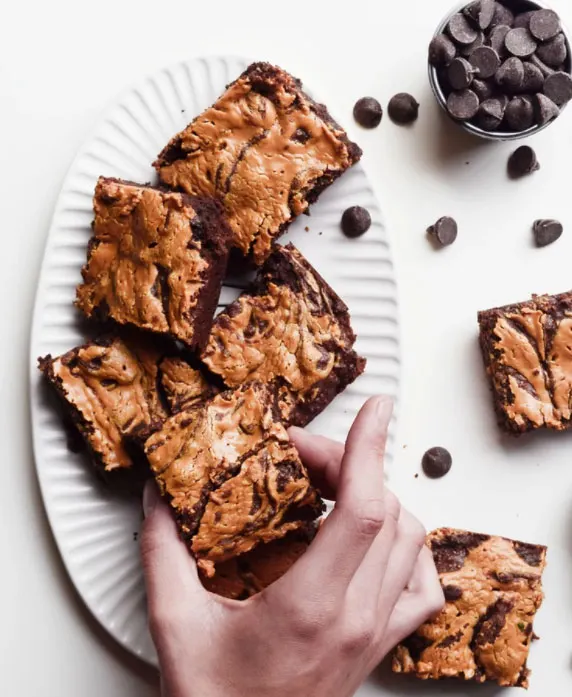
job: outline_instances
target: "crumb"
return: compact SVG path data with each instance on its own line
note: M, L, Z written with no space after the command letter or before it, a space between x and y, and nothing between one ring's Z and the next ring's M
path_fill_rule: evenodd
M470 161L466 161L465 164L465 165L469 165L470 163Z
M417 472L414 476L414 478L418 478L419 476L419 475Z
M181 113L185 113L185 109L181 109Z
M404 450L405 449L408 447L407 444L405 444L402 446Z
M303 229L307 232L311 231L309 230L311 229L307 226Z
M138 539L138 532L134 532L133 535L133 541L137 541Z
M317 234L322 235L323 233L321 231Z

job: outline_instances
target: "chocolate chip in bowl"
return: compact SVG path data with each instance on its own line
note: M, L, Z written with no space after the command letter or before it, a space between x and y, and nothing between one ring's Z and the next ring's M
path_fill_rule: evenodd
M428 55L430 83L437 101L450 117L470 133L491 140L512 140L527 137L541 130L554 121L572 98L572 60L570 42L558 14L543 3L529 0L477 0L456 8L442 21L430 43Z

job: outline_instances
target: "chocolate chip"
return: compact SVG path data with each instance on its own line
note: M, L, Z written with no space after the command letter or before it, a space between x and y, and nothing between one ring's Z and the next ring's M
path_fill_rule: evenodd
M396 123L402 125L406 125L415 121L418 117L419 103L415 100L413 96L407 93L398 93L392 97L388 105L388 113L391 119Z
M460 90L469 87L473 79L473 75L474 71L471 63L464 58L455 58L448 67L447 72L447 78L451 87L456 90Z
M544 86L544 94L558 106L562 106L572 99L572 78L567 72L557 72L547 77Z
M510 91L518 90L521 87L524 80L524 67L522 61L516 57L509 58L500 66L495 75L495 80L499 86Z
M378 126L381 121L383 113L382 107L378 101L371 97L363 97L355 103L353 111L354 118L358 124L365 128L374 128Z
M499 56L505 55L506 53L505 40L506 36L511 29L511 27L507 25L499 25L492 30L489 36L489 41L492 48L496 51Z
M529 26L531 34L540 41L546 41L555 37L561 30L561 23L558 15L552 10L546 9L542 9L532 13Z
M509 31L505 38L505 46L512 55L522 58L531 56L537 50L537 44L528 29L524 28L516 28Z
M533 224L533 231L535 242L537 247L544 247L558 240L562 234L563 230L562 224L558 221L550 219L538 219Z
M508 160L507 167L510 178L518 178L536 171L540 168L535 152L529 145L524 145L517 148L510 156Z
M477 95L480 101L484 101L490 98L494 93L494 87L490 82L482 80L475 78L471 84L471 88Z
M513 541L513 546L516 552L523 561L531 566L536 567L541 565L544 555L545 548L541 546L517 541Z
M491 29L497 26L501 25L505 25L512 26L514 21L514 15L512 11L507 7L499 2L496 2L493 17L490 26Z
M513 27L516 28L525 28L530 29L530 21L531 17L536 11L526 11L528 12L523 12L515 16Z
M540 91L544 83L544 76L541 70L537 66L528 61L523 64L524 68L524 78L520 89L524 92L528 92L532 93Z
M360 206L354 206L345 210L342 216L341 223L342 229L345 235L351 238L355 238L360 236L366 232L371 226L371 217L367 209Z
M500 59L494 48L483 46L476 49L473 52L470 57L470 63L478 72L479 78L484 79L492 77L496 72L500 65Z
M434 37L429 46L429 63L436 67L445 66L449 65L456 56L457 51L455 45L447 35L441 34Z
M449 602L453 602L461 598L463 592L461 588L457 586L453 585L444 585L443 590L445 600Z
M544 125L557 117L560 113L559 107L548 97L541 93L537 93L533 99L533 103L535 119L538 125Z
M467 89L457 92L452 92L447 99L447 108L449 113L455 118L461 120L468 120L475 116L478 110L479 104L479 100L475 92Z
M453 40L460 44L464 45L471 44L477 37L477 30L473 28L465 16L460 13L452 15L448 25L448 31Z
M523 131L531 127L534 123L534 112L532 99L528 96L520 96L512 98L506 108L505 113L505 119L512 130L519 132Z
M483 32L479 31L476 39L470 44L461 46L459 50L462 56L469 57L475 49L481 46L485 43L485 36Z
M537 53L530 58L530 62L537 67L538 67L545 77L549 76L555 72L555 70L551 68L547 65L539 58Z
M473 25L477 26L482 30L487 30L492 21L495 10L495 4L494 0L477 0L464 8L463 13Z
M425 474L431 478L438 478L442 477L448 473L452 464L452 459L450 454L445 448L439 447L434 447L428 450L427 450L422 459L422 467ZM456 235L456 223L455 225L455 237Z
M480 127L488 131L494 131L501 125L504 113L504 109L500 100L494 98L486 100L480 104L477 116L477 122Z
M556 35L556 37L542 45L538 46L536 53L539 59L549 66L554 67L558 67L567 59L568 52L565 38L563 34Z

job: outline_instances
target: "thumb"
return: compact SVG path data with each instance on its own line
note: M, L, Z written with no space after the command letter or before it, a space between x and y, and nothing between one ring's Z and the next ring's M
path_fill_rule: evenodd
M150 621L151 627L161 625L184 607L198 610L210 601L210 596L203 587L198 576L196 563L178 534L175 522L168 505L162 500L157 486L153 480L149 480L145 486L143 497L143 509L145 517L143 524L141 538L141 554L147 594Z

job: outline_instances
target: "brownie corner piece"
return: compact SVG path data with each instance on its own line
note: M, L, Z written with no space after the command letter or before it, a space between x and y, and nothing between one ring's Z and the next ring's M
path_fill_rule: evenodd
M401 643L395 650L392 666L395 673L411 673L422 679L456 678L481 682L494 681L503 686L527 687L529 675L527 661L533 634L533 621L543 599L542 575L546 562L546 547L521 542L502 537L475 533L443 527L427 535L427 544L432 552L446 601L444 609Z
M215 564L248 552L259 544L283 537L289 532L301 529L322 513L323 504L283 426L277 419L275 397L272 390L259 383L249 383L236 390L221 393L200 406L181 412L167 420L161 430L153 434L145 444L145 451L162 493L170 502L182 537L198 561L199 566L208 577L214 575Z
M202 358L207 367L230 388L236 388L250 379L273 384L278 389L280 410L285 424L303 426L324 410L326 406L365 370L365 361L353 349L355 338L347 306L296 248L291 244L284 246L277 245L259 273L251 289L244 292L216 318Z
M88 246L87 262L82 270L83 282L77 288L76 305L87 317L110 318L119 324L130 325L152 332L171 335L192 348L201 347L208 336L228 260L230 233L219 202L122 180L100 177L95 189L93 235Z
M570 427L572 419L572 350L570 346L570 338L572 330L572 292L556 295L535 296L528 301L482 311L478 315L480 344L486 370L489 377L499 424L504 430L517 434L541 428L564 430Z
M280 68L261 62L250 65L226 90L212 106L196 118L179 134L175 135L159 155L154 165L162 182L171 187L193 194L204 194L218 198L223 204L233 235L233 246L257 265L262 264L271 252L273 241L282 234L296 217L307 210L325 188L361 158L361 150L331 117L325 106L317 104L302 90L300 82Z

